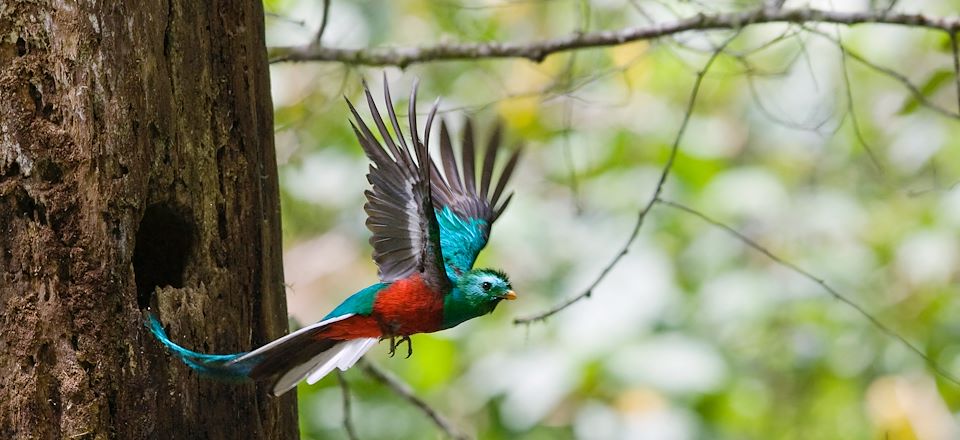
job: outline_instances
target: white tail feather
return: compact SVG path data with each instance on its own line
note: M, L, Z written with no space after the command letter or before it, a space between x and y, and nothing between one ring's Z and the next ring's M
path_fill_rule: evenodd
M230 361L227 365L239 363L262 354L278 346L288 340L308 331L340 321L355 315L351 313L324 320L298 330L275 340L265 345L260 347L253 351L247 353L234 360Z
M293 388L306 377L308 384L314 384L328 374L336 367L343 371L353 366L378 340L377 338L362 338L341 342L307 361L289 370L278 379L273 390L273 395L280 395Z
M339 368L342 372L348 369L376 343L377 338L363 338L352 340L339 344L326 352L335 352L332 357L328 358L323 363L317 362L316 367L309 374L307 381L310 384L315 383L331 372L335 368Z
M355 351L354 356L342 359L338 364L338 367L342 372L350 368L368 351L378 342L378 338L366 338L361 340L362 342Z
M309 361L298 365L290 369L279 378L273 388L273 394L279 396L293 388L308 375L318 364L322 364L328 362L330 358L335 356L344 343L340 343L310 359Z

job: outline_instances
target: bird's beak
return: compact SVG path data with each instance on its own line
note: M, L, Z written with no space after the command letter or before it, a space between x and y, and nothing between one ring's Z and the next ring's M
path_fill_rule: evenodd
M514 300L517 298L517 294L512 290L508 290L505 294L500 297L503 299L510 300Z

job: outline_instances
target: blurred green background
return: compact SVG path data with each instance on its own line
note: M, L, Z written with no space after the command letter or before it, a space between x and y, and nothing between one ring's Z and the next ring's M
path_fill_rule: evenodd
M442 116L459 132L463 115L475 117L481 140L496 117L506 121L508 138L527 146L514 180L515 200L497 224L478 265L504 268L510 275L521 300L502 304L494 314L441 333L414 336L415 356L388 358L386 344L377 345L367 357L398 376L466 433L481 439L959 439L960 387L933 373L917 355L819 286L692 215L660 205L654 207L630 251L589 298L541 323L514 326L512 319L542 310L585 289L623 245L642 206L649 200L678 130L696 73L730 31L717 31L549 56L541 65L522 60L482 60L419 64L406 69L359 68L336 63L279 63L271 66L289 305L294 322L313 323L350 294L376 281L362 208L367 163L350 130L343 95L359 102L362 77L379 97L381 72L386 72L395 97L406 96L414 79L420 78L422 107L440 95ZM895 26L770 25L745 28L728 46L707 75L664 195L733 227L782 258L814 274L909 340L945 369L960 375L960 303L957 299L960 213L960 124L917 101L903 83L842 53L837 44L912 81L930 104L956 114L957 94L949 39L941 33ZM671 20L693 14L752 9L759 1L531 0L333 0L323 45L348 48L427 45L445 41L528 41ZM346 372L353 396L352 416L360 439L439 438L439 432L422 413L356 368ZM341 389L332 374L317 384L298 388L303 439L343 438ZM313 39L323 17L321 0L266 0L268 46L304 45ZM955 0L902 1L895 9L939 16L956 15ZM886 1L788 1L786 6L852 10L885 7Z

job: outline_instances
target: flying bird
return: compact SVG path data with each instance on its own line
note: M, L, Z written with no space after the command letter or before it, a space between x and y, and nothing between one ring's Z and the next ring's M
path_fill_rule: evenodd
M500 302L517 298L507 277L501 270L473 268L478 253L486 246L492 226L512 199L512 193L504 198L504 190L518 160L521 148L515 148L495 180L494 169L501 146L501 125L495 126L484 153L479 176L472 124L468 117L464 125L458 162L446 123L440 121L439 166L429 155L429 140L439 101L435 101L428 114L423 135L417 134L416 82L412 89L408 111L409 138L404 138L384 76L384 97L391 134L366 83L363 90L379 140L347 98L353 131L371 164L366 178L373 187L366 191L366 225L373 235L370 239L380 281L353 294L320 321L249 352L230 354L207 354L191 351L171 341L158 318L149 313L147 325L156 338L187 365L200 373L222 379L251 379L270 383L274 396L283 394L305 379L312 385L336 368L347 370L380 340L390 340L390 356L406 341L408 358L412 353L410 335L444 330L493 311Z

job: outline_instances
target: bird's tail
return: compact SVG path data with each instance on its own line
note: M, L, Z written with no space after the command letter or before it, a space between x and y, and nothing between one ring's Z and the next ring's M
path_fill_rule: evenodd
M280 395L293 388L306 377L308 383L315 383L335 368L346 371L377 342L378 338L363 338L347 340L324 339L323 333L329 326L354 315L344 315L322 321L289 334L250 352L220 355L203 354L186 349L171 341L157 318L151 313L148 318L148 326L157 339L186 364L199 373L221 379L234 380L249 378L259 381L271 381L273 395Z
M175 355L189 367L201 374L219 379L232 380L241 380L248 377L253 365L248 362L235 362L240 358L248 353L222 354L205 354L189 350L173 342L168 336L158 318L150 312L147 317L147 326L153 335Z

